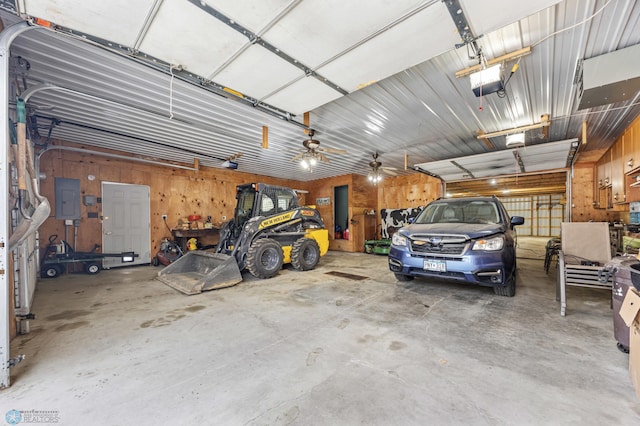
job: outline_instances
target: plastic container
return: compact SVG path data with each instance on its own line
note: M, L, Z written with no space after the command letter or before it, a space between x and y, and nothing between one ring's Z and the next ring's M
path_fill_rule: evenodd
M635 286L633 280L640 282L640 264L637 258L620 256L614 258L606 264L605 269L613 272L612 299L614 336L617 342L618 349L628 354L630 341L629 336L629 328L619 314L625 297L628 290L631 286Z

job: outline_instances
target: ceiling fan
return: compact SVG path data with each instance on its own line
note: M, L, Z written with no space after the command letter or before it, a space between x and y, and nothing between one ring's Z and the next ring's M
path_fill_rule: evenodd
M309 137L303 141L304 151L294 156L291 161L300 161L301 166L306 170L310 171L312 167L316 165L319 161L327 163L330 161L324 153L343 154L347 154L346 150L331 148L325 148L320 146L320 142L316 139L313 138L315 130L311 129L308 132Z
M392 167L383 167L381 162L377 160L379 156L378 152L376 152L372 155L374 160L368 163L371 168L371 170L368 175L368 180L374 183L380 182L382 179L382 172L390 175L397 176L397 173L395 172L396 168Z

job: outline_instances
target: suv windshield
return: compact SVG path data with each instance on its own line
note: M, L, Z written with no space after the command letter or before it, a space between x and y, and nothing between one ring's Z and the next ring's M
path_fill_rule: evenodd
M496 204L491 202L479 200L471 201L460 200L460 201L451 200L449 201L432 203L426 207L422 213L417 217L414 223L419 224L448 223L499 223L500 219L499 213Z

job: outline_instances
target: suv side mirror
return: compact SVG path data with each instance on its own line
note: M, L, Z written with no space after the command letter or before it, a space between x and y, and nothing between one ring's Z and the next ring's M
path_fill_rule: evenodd
M407 223L410 224L414 223L415 219L415 217L410 217L412 218L408 218Z
M519 225L523 225L524 223L524 217L520 216L512 216L510 220L510 224L512 229L514 228L512 227Z

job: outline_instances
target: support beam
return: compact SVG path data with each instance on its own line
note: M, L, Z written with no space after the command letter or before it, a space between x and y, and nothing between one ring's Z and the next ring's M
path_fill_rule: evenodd
M540 128L545 128L549 127L551 123L548 114L543 114L541 117L541 122L517 127L498 131L489 133L481 133L481 131L478 132L477 140L478 139L480 140L486 138L490 138L512 134Z
M267 126L263 126L262 129L262 148L264 149L268 149L268 128Z
M477 133L477 138L483 142L484 142L488 149L493 150L495 149L495 147L491 141L486 137L484 132L482 130L478 130Z
M486 66L488 67L499 63L516 59L531 53L531 47L529 46L518 50L486 61ZM473 66L472 66L456 72L455 74L456 78L460 78L481 70L482 66L478 64Z

